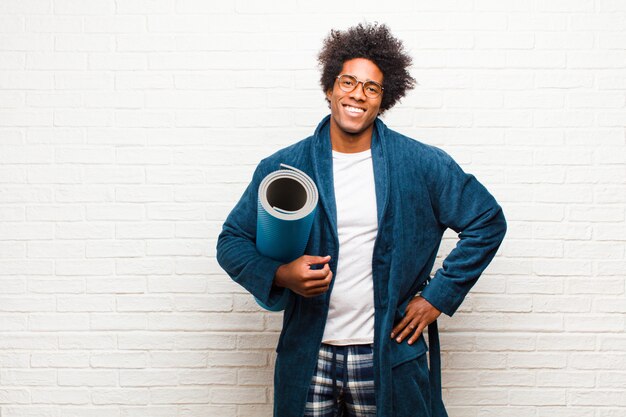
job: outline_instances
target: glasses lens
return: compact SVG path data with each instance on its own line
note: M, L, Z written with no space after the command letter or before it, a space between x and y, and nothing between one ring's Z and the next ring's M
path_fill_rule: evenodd
M378 84L374 82L370 81L366 82L363 84L365 95L371 98L374 98L379 96L382 92L382 87Z
M355 77L348 75L341 75L339 78L339 85L342 90L346 92L350 92L354 90L357 84L357 80Z

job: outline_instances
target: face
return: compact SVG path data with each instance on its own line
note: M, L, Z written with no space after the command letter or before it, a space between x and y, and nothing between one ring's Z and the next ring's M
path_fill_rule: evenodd
M345 92L339 88L338 81L336 79L333 88L326 93L327 97L330 102L331 114L331 134L340 135L344 137L351 137L369 134L370 138L373 124L378 114L384 93L375 98L368 98L364 93L361 82L352 92ZM355 76L359 80L365 81L371 80L383 85L383 75L380 69L372 61L362 58L356 58L345 62L340 74L347 74Z

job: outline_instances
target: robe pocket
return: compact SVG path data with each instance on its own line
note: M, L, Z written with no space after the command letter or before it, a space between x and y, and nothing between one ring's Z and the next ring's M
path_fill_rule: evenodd
M400 343L395 342L395 340L391 340L391 366L392 368L414 359L422 355L428 351L428 348L423 335L420 335L417 341L411 345L409 345L406 339Z

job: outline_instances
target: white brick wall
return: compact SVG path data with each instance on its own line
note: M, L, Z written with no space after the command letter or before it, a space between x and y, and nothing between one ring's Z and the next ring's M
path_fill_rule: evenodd
M416 63L412 71L420 85L385 117L389 126L446 150L490 188L504 207L510 230L498 256L453 319L442 317L444 395L451 417L626 417L626 208L626 3L620 0L475 0L363 2L148 0L0 0L0 416L5 417L258 417L271 415L273 352L281 322L281 314L261 312L249 295L226 277L215 261L215 245L222 221L243 190L257 161L275 150L308 135L328 109L319 88L315 55L330 27L344 28L364 20L385 22L404 40ZM453 246L452 234L447 235L440 256Z

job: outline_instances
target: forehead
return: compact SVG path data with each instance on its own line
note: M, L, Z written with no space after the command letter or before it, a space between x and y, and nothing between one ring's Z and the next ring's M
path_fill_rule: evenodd
M353 75L362 80L373 80L382 83L383 79L383 74L379 67L373 61L363 58L356 58L344 62L341 73Z

